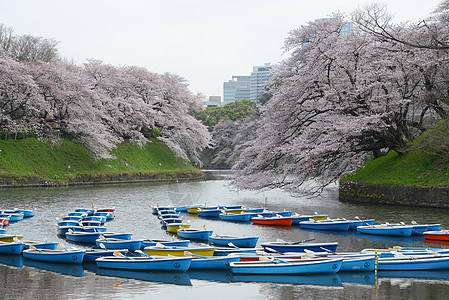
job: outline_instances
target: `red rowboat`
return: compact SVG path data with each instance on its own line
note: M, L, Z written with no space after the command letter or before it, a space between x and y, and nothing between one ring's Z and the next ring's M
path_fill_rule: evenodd
M284 226L291 226L293 218L291 217L278 216L270 217L265 217L262 216L258 217L253 217L251 220L253 224L264 225Z
M445 241L449 241L449 230L442 230L440 231L427 231L423 233L425 239L428 240L434 240Z
M7 226L9 223L9 218L0 218L0 227L5 226Z

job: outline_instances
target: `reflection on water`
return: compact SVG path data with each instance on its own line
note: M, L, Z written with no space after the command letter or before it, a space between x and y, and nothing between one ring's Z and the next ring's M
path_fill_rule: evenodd
M360 299L444 299L449 292L449 271L413 272L379 272L376 285L375 273L339 273L335 275L305 276L261 276L233 275L229 272L217 271L191 271L179 274L175 273L133 272L101 269L97 269L95 264L84 264L79 266L41 263L25 260L20 256L10 256L0 255L0 294L3 299L121 299L146 299L150 298L171 299L202 299L209 297L216 299L229 299L229 295L238 295L238 299ZM447 229L449 217L446 210L375 205L339 203L337 187L328 190L319 198L293 198L278 191L257 193L231 191L224 181L216 180L149 186L122 186L64 189L0 191L0 209L5 209L24 206L36 208L36 216L10 225L6 231L11 234L22 234L26 240L44 240L62 242L71 247L90 248L85 245L70 244L62 237L56 235L56 217L80 207L116 207L116 218L106 224L108 231L131 232L135 238L168 239L173 238L162 229L158 219L151 214L151 205L206 203L210 205L223 204L245 204L251 207L262 207L266 203L270 210L281 211L285 209L302 214L325 213L332 218L345 217L375 218L377 223L409 222L414 219L419 223L442 223L442 229ZM296 226L284 231L281 227L257 226L247 223L235 223L184 215L185 221L190 223L191 228L201 228L205 225L218 234L259 236L259 244L280 239L291 241L309 240L331 242L339 242L338 251L358 251L365 248L386 248L396 245L412 247L448 247L448 245L427 244L422 237L399 238L364 235L357 232L329 232L313 230L303 230ZM200 245L193 241L191 245Z

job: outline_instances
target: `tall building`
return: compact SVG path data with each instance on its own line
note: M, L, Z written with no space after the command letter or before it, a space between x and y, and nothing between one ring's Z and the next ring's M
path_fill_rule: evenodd
M250 100L254 101L254 102L258 103L260 96L266 92L265 88L266 84L270 82L272 77L269 73L277 66L274 66L269 63L265 63L264 66L254 66L251 75L250 84L251 82L250 91Z
M204 101L203 104L204 107L216 107L221 106L221 96L209 96L208 101Z
M232 76L232 79L228 81L223 83L223 105L233 102L237 100L244 100L242 99L250 100L250 80L251 76Z

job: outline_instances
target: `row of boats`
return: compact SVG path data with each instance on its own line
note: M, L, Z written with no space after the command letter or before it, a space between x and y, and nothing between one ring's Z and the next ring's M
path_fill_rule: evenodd
M24 218L28 218L34 216L35 212L34 209L30 210L25 208L23 209L17 209L17 208L10 210L0 210L0 233L4 233L5 232L4 227L6 227L11 221L11 223L20 221L24 219Z
M208 206L197 204L195 205L183 207L179 206L159 206L153 207L153 214L158 214L161 219L162 226L169 232L183 236L190 233L189 229L190 225L184 222L178 212L185 212L207 218L217 218L228 221L243 222L251 221L253 224L277 226L285 226L298 225L304 229L332 231L346 231L355 230L363 234L390 236L408 237L414 235L419 235L431 239L449 240L449 234L440 231L440 224L419 224L413 220L410 225L402 222L392 224L388 223L382 224L374 224L375 219L361 219L356 216L352 221L345 218L335 219L330 219L327 215L323 214L305 215L293 214L289 211L275 212L270 212L263 208L248 208L242 205L228 206Z
M72 242L93 245L93 249L68 249L61 243L27 243L22 236L0 235L0 253L18 255L22 254L25 258L37 261L78 264L85 262L94 262L100 269L115 269L133 271L140 270L153 271L184 272L188 270L229 270L234 274L271 275L310 274L334 274L338 272L371 272L377 270L428 270L449 269L449 250L443 249L405 248L395 247L388 249L367 249L357 252L337 253L338 242L316 243L308 241L288 242L280 240L273 242L262 242L257 249L258 237L243 237L218 234L206 229L194 229L178 227L176 233L183 239L163 240L147 239L133 240L131 233L113 233L106 230L105 222L114 218L115 209L87 211L79 210L58 218L58 233L63 232L66 239ZM166 226L173 223L166 222L176 210L166 209L157 210L157 215ZM191 241L208 241L212 245L189 246ZM91 219L98 213L106 213L99 220ZM179 214L171 219L182 219ZM75 220L76 224L63 223Z

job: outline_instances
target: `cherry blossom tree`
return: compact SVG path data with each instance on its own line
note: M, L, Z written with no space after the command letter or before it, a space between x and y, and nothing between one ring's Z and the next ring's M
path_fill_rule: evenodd
M285 43L285 47L291 54L276 71L271 90L273 97L261 110L261 119L256 138L246 143L240 158L234 166L236 173L234 183L237 187L253 189L272 188L283 188L291 192L320 192L324 186L337 180L344 174L355 170L368 155L376 157L391 149L404 154L410 141L446 114L445 100L435 96L438 90L447 90L447 81L439 81L447 71L447 53L430 51L426 48L415 48L391 39L380 39L376 34L369 34L356 30L349 35L344 29L348 21L340 14L334 14L332 18L311 22L291 32ZM304 184L311 180L318 184L310 185Z

